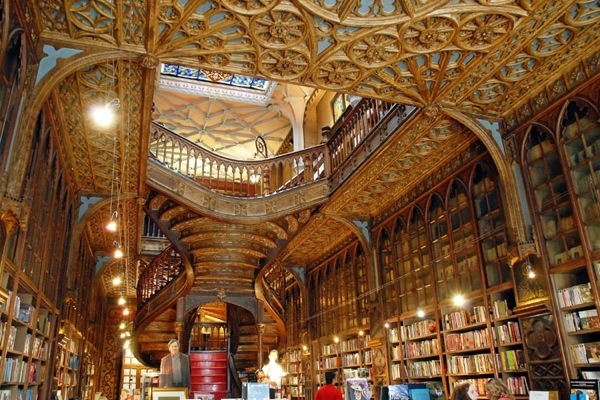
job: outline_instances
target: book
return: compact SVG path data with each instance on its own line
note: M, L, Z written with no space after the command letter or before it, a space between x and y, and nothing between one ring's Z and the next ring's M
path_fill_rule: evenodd
M570 380L571 394L571 398L575 397L575 400L598 400L598 380Z
M600 363L600 342L590 342L584 344L586 357L589 364L590 363Z
M530 391L529 398L529 400L559 400L558 393L557 391Z
M352 378L350 379L346 379L346 383L345 400L370 400L371 394L370 387L366 378Z
M405 384L403 385L389 385L389 400L410 400L410 395L408 387L409 386Z
M445 396L444 389L442 382L438 381L426 381L425 384L429 391L430 397L431 400L445 400Z
M411 400L431 400L430 398L429 389L425 388L414 388L409 390Z

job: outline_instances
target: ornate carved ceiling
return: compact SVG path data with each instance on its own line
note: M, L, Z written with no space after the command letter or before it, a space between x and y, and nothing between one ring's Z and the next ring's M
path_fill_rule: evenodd
M285 104L279 105L272 103L268 106L244 103L238 101L215 98L202 97L166 90L158 90L154 97L154 113L153 120L162 124L169 129L204 147L222 155L235 159L242 160L253 159L257 152L255 142L256 137L260 136L265 140L269 155L273 156L281 146L285 138L292 130L291 121L283 112ZM259 153L257 158L264 158Z
M123 198L132 199L124 211L133 225L120 233L131 253L138 253L140 211L137 197L145 195L144 180L147 135L153 98L163 123L183 127L192 135L208 128L206 145L215 148L250 140L254 127L269 119L285 130L289 127L276 109L250 115L222 100L194 100L195 110L186 116L186 98L155 92L158 60L344 92L445 111L458 110L490 118L504 117L510 129L598 72L600 41L600 8L596 0L467 0L455 3L448 0L415 1L407 0L374 1L270 0L26 0L25 11L32 24L33 36L43 44L80 50L83 55L92 56L109 52L129 55L125 60L86 64L60 82L53 92L63 127L63 149L73 169L78 192L87 196L107 196L115 192L115 181ZM460 124L442 116L422 118L359 177L341 191L326 208L329 213L343 215L373 215L394 202L424 175L410 168L416 162L428 172L453 154L447 149L464 149L473 139ZM351 231L321 216L307 227L314 235L300 234L288 250L334 248L342 243ZM115 98L120 99L119 122L110 130L104 131L90 123L87 114L89 106ZM113 239L102 232L107 215L105 206L85 225L97 253L109 253ZM294 264L304 257L314 261L313 252L290 256ZM224 140L239 127L243 132L242 138ZM247 117L239 126L230 118L241 114ZM57 69L69 68L69 61L57 63Z

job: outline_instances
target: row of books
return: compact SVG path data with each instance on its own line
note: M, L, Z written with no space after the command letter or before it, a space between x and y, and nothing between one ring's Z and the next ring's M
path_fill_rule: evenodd
M575 363L578 364L591 364L600 363L600 342L590 342L586 343L582 343L576 344L570 346L571 354Z
M445 330L451 330L466 327L474 324L483 323L487 321L487 316L488 312L485 306L474 306L471 310L467 311L466 310L462 310L443 315L444 327Z
M487 353L485 354L475 354L471 355L453 356L447 358L447 362L448 372L451 374L462 374L481 373L494 372L494 362L491 354Z
M402 340L408 340L415 339L435 333L436 329L435 328L437 325L435 321L431 319L426 319L415 322L405 326L400 326ZM392 335L396 339L392 341L398 341L397 334L397 329L394 328L392 334Z
M446 352L447 351L451 352L486 347L490 347L490 341L487 329L480 329L458 333L452 333L445 335Z
M6 358L4 364L4 368L2 378L3 382L25 382L28 375L27 362L28 361L11 358Z
M592 329L600 327L600 321L597 309L593 308L594 309L584 310L568 313L564 315L565 324L568 332L574 332L582 330Z
M494 334L495 336L494 341L501 345L510 343L521 342L522 338L518 322L514 321L510 321L505 324L496 327Z
M494 319L504 318L509 316L512 315L512 311L509 307L508 303L506 299L502 299L500 300L495 300L493 303L492 307L492 311Z
M439 360L423 360L425 361L408 362L408 374L410 378L428 377L433 376L438 376L442 374L441 364Z
M512 377L507 377L505 381L511 393L518 395L527 395L529 392L528 382L526 376L510 376Z
M520 370L525 368L525 360L524 355L522 350L507 350L496 354L497 364L500 368L499 369L503 371L513 371Z
M411 358L431 355L435 355L439 354L440 350L439 340L436 338L432 339L413 342L408 342L404 344L405 354L405 358ZM394 358L397 359L399 355L394 356ZM395 348L399 350L399 347Z
M574 306L587 303L593 302L593 297L591 293L591 286L590 282L585 283L562 289L559 289L557 292L559 304L561 308Z
M356 351L362 348L365 348L370 340L370 335L367 334L361 337L349 339L348 340L344 340L339 343L339 347L341 352L352 351Z
M26 392L24 393L23 389L6 389L0 390L0 400L38 400L39 396L39 391L35 388L28 388Z

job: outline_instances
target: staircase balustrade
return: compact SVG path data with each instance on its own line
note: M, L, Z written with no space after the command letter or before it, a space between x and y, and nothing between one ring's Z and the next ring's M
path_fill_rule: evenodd
M196 321L192 328L190 336L190 351L228 351L228 346L229 332L226 323L213 323Z
M141 273L138 281L137 292L137 300L138 308L142 306L163 288L184 272L185 268L177 252L170 246L152 260Z
M235 160L214 153L156 123L152 124L150 134L150 156L167 167L218 193L238 197L262 197L330 177L331 173L342 167L349 160L359 147L383 121L388 120L392 113L405 115L400 110L404 110L403 106L374 99L362 99L350 107L330 130L323 130L326 143L298 151L260 160Z
M350 157L353 152L365 139L393 108L395 104L375 99L362 99L348 110L344 114L336 123L332 128L327 143L329 158L331 163L330 170L334 171L338 168Z

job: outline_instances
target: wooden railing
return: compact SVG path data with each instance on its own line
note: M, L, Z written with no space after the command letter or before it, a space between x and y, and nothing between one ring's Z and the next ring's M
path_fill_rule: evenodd
M216 192L232 196L255 197L263 196L300 186L335 175L335 185L339 184L338 176L344 173L339 170L354 162L352 158L360 149L361 145L371 146L382 143L382 138L374 138L377 130L384 130L386 135L391 128L382 126L389 123L392 118L398 120L390 127L396 127L409 118L405 106L371 99L363 99L348 109L332 129L323 129L325 144L263 160L249 161L233 160L213 153L157 124L153 124L150 133L150 155L169 168ZM142 273L138 282L138 307L140 307L170 282L176 279L185 269L176 252L170 247L154 259ZM280 266L272 265L268 271L264 271L259 289L263 291L266 301L283 317L283 296L286 275Z
M232 159L218 155L186 139L158 124L152 124L150 135L150 155L165 166L216 192L237 197L258 197L276 193L329 177L331 172L343 165L376 127L394 111L403 106L372 99L364 99L349 107L332 129L324 128L323 133L326 143L302 150L266 159L245 161Z
M362 99L353 107L348 108L328 133L326 128L323 133L327 138L327 145L330 163L330 170L334 171L338 168L350 157L353 152L386 116L397 104L385 102L374 99Z
M143 305L163 288L167 286L173 280L184 272L185 268L178 253L170 246L152 260L142 271L138 280L137 291L137 303L139 308Z
M150 155L169 168L216 192L237 197L255 197L264 196L282 190L312 182L325 177L325 145L320 145L300 151L262 160L244 161L230 159L213 153L157 124L153 124L150 133Z
M225 323L215 323L201 322L197 321L193 325L190 336L190 350L195 351L224 351L228 350L228 344L229 332Z

